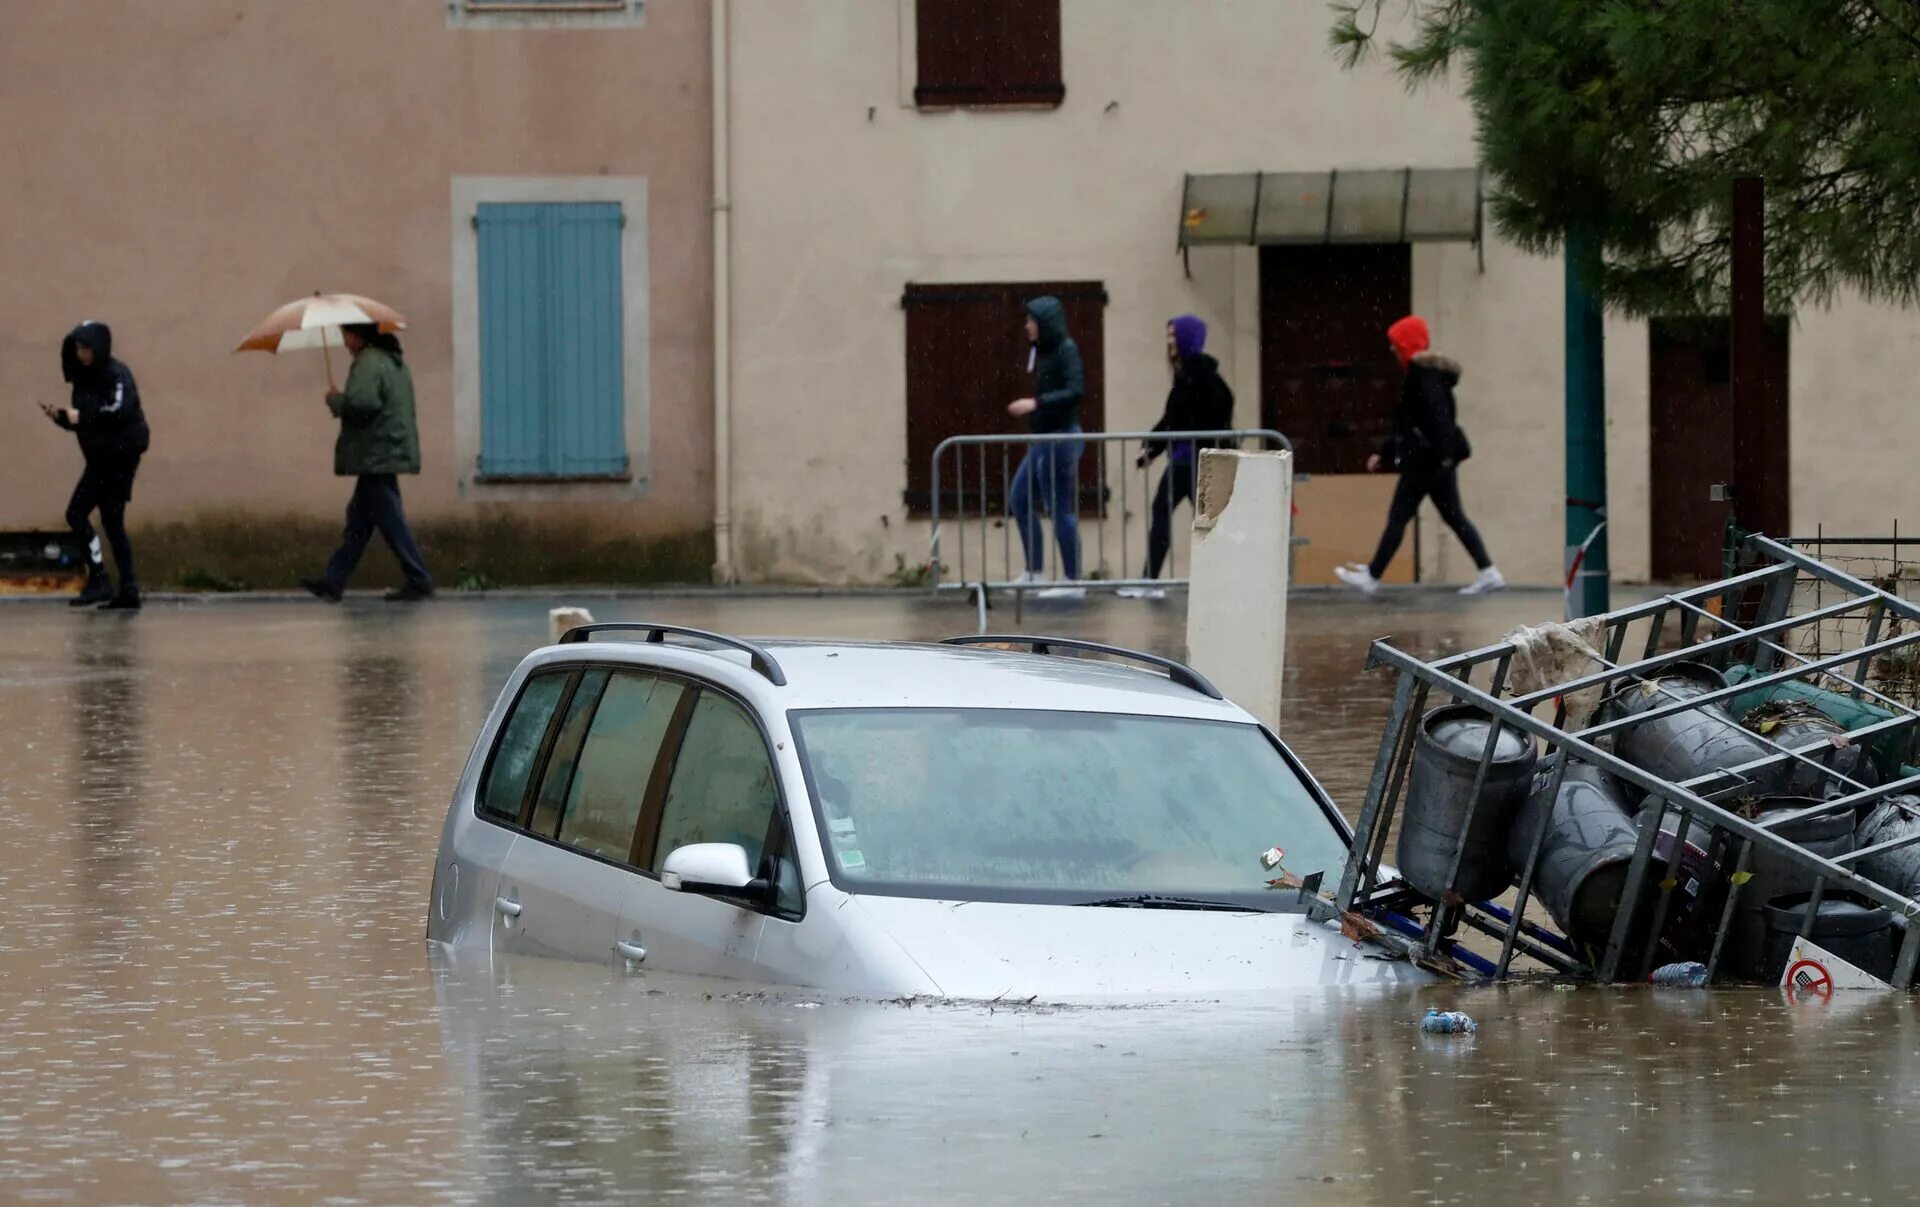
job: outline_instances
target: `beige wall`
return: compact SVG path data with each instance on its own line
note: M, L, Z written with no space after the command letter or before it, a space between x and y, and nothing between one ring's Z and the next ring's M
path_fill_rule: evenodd
M79 461L72 439L41 420L30 401L64 399L56 355L61 335L83 317L111 323L118 353L136 373L156 435L135 502L135 519L183 519L214 510L334 515L347 492L331 474L333 424L321 402L325 379L317 353L230 356L229 350L272 306L316 289L362 291L402 309L419 402L426 472L407 488L409 508L427 518L476 514L459 493L454 452L452 181L464 177L621 177L645 179L650 307L651 487L637 503L580 489L553 502L511 504L519 516L592 517L631 533L699 532L711 523L710 64L705 0L652 0L642 23L622 28L451 28L446 0L72 0L9 6L0 55L0 398L5 400L0 527L56 526Z
M1161 324L1183 310L1202 314L1250 423L1257 396L1257 295L1246 250L1196 250L1189 281L1172 246L1184 172L1466 165L1477 161L1469 112L1442 86L1410 93L1381 65L1344 72L1326 49L1327 7L1304 0L1062 0L1065 105L1050 111L920 112L911 107L913 0L735 0L735 492L742 572L759 579L870 579L926 557L925 526L907 523L901 501L905 439L902 286L910 281L1102 279L1112 295L1105 326L1109 428L1151 423L1164 396ZM1413 298L1443 347L1466 364L1460 407L1477 452L1462 478L1466 501L1510 580L1558 584L1563 560L1563 268L1491 240L1482 272L1470 245L1425 245L1414 249ZM1920 528L1903 470L1916 408L1908 399L1920 362L1908 314L1849 301L1799 314L1793 333L1794 527ZM1649 574L1647 339L1645 324L1615 319L1607 325L1611 547L1615 574L1632 581ZM1430 510L1422 527L1422 563L1429 577L1459 581L1471 567ZM1370 522L1317 523L1303 515L1301 530L1366 530Z

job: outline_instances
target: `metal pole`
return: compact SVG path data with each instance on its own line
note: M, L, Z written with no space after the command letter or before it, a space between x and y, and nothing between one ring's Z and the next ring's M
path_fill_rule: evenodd
M1589 231L1569 230L1565 240L1565 523L1566 571L1574 574L1569 596L1569 609L1575 617L1605 613L1609 606L1609 561L1607 532L1599 530L1606 517L1604 324L1599 300L1590 283L1599 259L1599 246ZM1587 546L1576 573L1573 567L1583 544Z
M1733 404L1734 483L1733 506L1743 531L1782 535L1789 530L1787 476L1789 469L1789 449L1783 420L1775 417L1766 403L1768 376L1765 307L1765 185L1759 177L1743 177L1733 181L1731 249L1731 385Z

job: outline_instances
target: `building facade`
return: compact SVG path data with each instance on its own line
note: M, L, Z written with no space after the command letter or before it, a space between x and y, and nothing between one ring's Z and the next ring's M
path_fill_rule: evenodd
M80 459L70 436L39 420L28 401L64 399L57 354L62 334L81 318L105 320L140 385L154 434L130 517L158 563L152 586L195 573L285 587L325 555L350 487L332 476L334 423L322 403L328 371L319 352L230 355L237 341L275 305L317 290L365 293L401 310L418 401L425 469L406 484L407 502L442 580L704 577L712 558L711 17L706 0L490 3L486 0L332 0L325 4L269 4L248 0L91 0L19 8L0 42L0 265L0 395L17 401L0 478L0 529L56 529Z
M927 558L925 457L948 434L1018 431L1003 406L1022 386L1018 299L1062 290L1093 375L1088 428L1141 429L1156 420L1167 387L1162 328L1177 313L1198 313L1239 400L1236 423L1282 429L1299 447L1300 582L1329 581L1331 566L1370 554L1392 482L1363 472L1365 452L1388 419L1397 382L1383 327L1409 309L1430 320L1437 346L1464 364L1459 413L1476 451L1462 472L1466 502L1509 580L1557 584L1563 572L1563 269L1482 231L1472 114L1443 84L1410 90L1381 63L1345 71L1328 50L1326 5L1299 0L734 0L731 45L731 559L747 579L872 582ZM1716 571L1724 508L1707 497L1731 466L1727 356L1723 326L1610 319L1607 328L1610 543L1618 578L1688 577ZM1845 301L1775 324L1770 405L1787 410L1793 448L1787 492L1795 527L1881 531L1918 520L1894 462L1915 421L1903 399L1919 358L1903 312ZM1457 582L1473 569L1429 507L1394 575Z

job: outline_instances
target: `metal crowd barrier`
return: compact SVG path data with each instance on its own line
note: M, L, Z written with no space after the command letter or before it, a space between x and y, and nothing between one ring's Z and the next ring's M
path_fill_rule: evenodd
M1668 594L1597 618L1602 638L1593 645L1599 670L1550 687L1516 693L1508 679L1520 652L1511 640L1427 662L1381 638L1370 647L1366 665L1397 671L1396 691L1357 823L1352 850L1330 910L1405 916L1413 909L1430 908L1426 923L1414 926L1410 946L1428 959L1445 952L1459 923L1501 942L1492 977L1506 978L1517 951L1556 971L1608 981L1647 979L1674 900L1690 834L1726 850L1731 874L1706 961L1706 980L1716 979L1744 885L1758 856L1795 869L1814 884L1801 937L1811 934L1823 894L1844 889L1889 909L1902 927L1891 982L1897 989L1912 986L1920 956L1920 905L1913 886L1867 870L1868 861L1920 843L1920 773L1905 765L1869 787L1834 768L1837 746L1827 738L1787 746L1755 732L1752 741L1769 753L1751 762L1681 781L1665 780L1619 757L1608 735L1766 688L1798 682L1881 708L1884 719L1849 730L1848 741L1920 729L1920 710L1875 688L1870 668L1883 659L1920 648L1920 603L1800 552L1806 541L1779 541L1752 534L1743 541L1749 568L1719 582ZM1572 760L1602 769L1647 798L1611 932L1587 963L1525 921L1549 824L1536 826L1510 908L1451 898L1424 904L1384 861L1390 836L1403 813L1414 750L1432 697L1468 703L1493 720L1452 854L1452 880L1458 877L1500 737L1507 730L1540 747L1538 788L1552 801ZM1746 670L1723 686L1614 719L1601 714L1581 729L1568 727L1566 699L1581 690L1651 682L1684 661ZM1894 838L1832 855L1780 832L1789 822L1863 811L1886 801L1910 819ZM1769 769L1791 764L1818 778L1804 809L1750 816L1743 798ZM1849 637L1804 650L1802 638L1840 616L1860 621ZM1811 581L1832 601L1812 606ZM1657 850L1663 832L1671 836L1666 854Z
M987 591L1009 591L1017 596L1059 587L1098 590L1185 588L1189 582L1181 567L1182 532L1191 526L1176 524L1168 559L1158 580L1137 576L1146 557L1152 505L1161 475L1167 472L1174 444L1196 442L1207 446L1244 448L1249 444L1293 451L1291 440L1273 429L1227 429L1210 431L1081 433L955 436L942 441L932 454L930 575L935 591L974 591L983 610ZM1084 441L1076 496L1080 511L1081 576L1065 578L1044 491L1035 490L1046 568L1038 581L1020 581L1026 563L1007 499L1018 465L1034 447ZM1133 463L1148 442L1166 443L1166 450L1142 471Z

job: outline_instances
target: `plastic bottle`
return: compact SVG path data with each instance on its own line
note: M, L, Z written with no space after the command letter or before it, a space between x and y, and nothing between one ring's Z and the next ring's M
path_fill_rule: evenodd
M1683 962L1666 965L1654 970L1650 977L1650 983L1656 986L1678 988L1701 988L1707 985L1707 967L1699 962Z
M1421 1020L1420 1028L1423 1033L1448 1035L1455 1034L1472 1034L1477 1032L1477 1025L1473 1019L1463 1012L1429 1009Z

